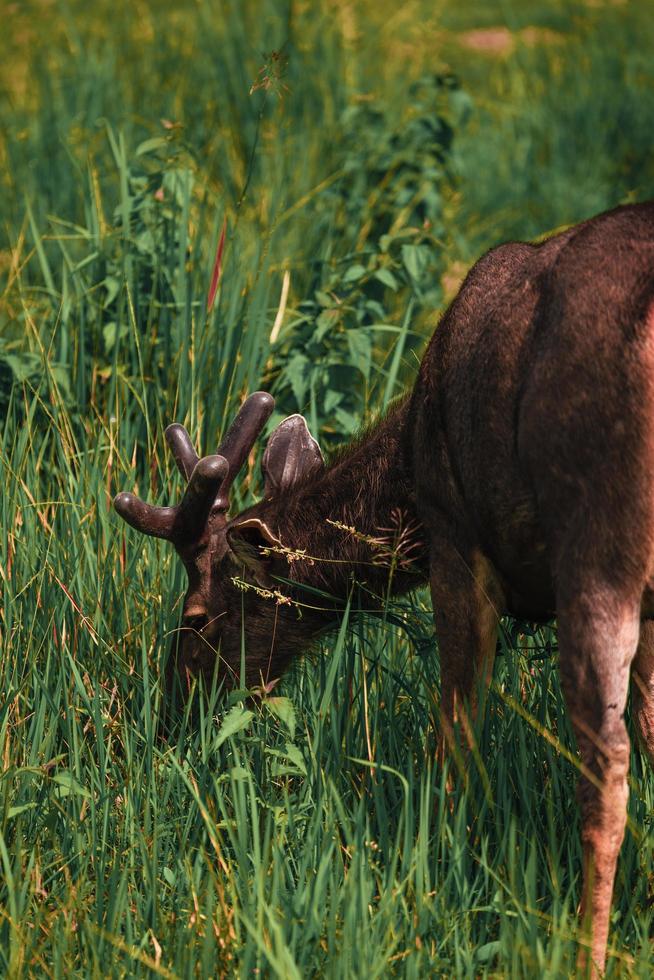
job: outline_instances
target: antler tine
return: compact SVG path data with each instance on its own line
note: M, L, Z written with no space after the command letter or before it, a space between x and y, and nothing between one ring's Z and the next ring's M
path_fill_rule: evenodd
M166 429L165 435L179 470L188 482L183 498L178 507L157 507L144 502L131 493L119 493L114 500L114 507L121 517L134 528L148 535L180 542L186 540L192 541L201 535L213 505L219 510L227 510L229 489L274 408L274 399L267 392L255 392L244 403L221 443L218 454L198 459L189 436L184 427L176 423Z
M232 484L274 408L274 398L269 394L259 390L248 397L221 442L218 453L229 462L229 470L220 488L215 504L217 508L227 510L229 503L229 491Z
M147 535L167 539L171 538L178 507L159 507L148 504L133 494L126 492L121 492L114 499L114 508L125 521L139 531Z
M190 438L185 428L180 423L173 423L166 428L165 432L165 436L171 451L179 470L186 480L188 482L194 469L198 462L198 458Z
M124 492L117 495L114 501L114 508L126 522L144 534L170 540L176 543L196 540L202 533L218 491L229 470L229 462L220 455L212 455L199 460L191 475L181 502L177 507L157 507L144 502L133 494Z
M221 455L210 455L199 460L192 473L181 502L178 507L173 536L175 540L185 540L192 541L198 538L204 529L209 515L220 488L229 472L229 462Z

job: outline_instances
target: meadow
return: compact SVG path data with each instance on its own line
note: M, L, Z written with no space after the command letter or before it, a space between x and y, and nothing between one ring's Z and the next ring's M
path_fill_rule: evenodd
M411 382L426 341L472 261L501 239L537 237L622 202L654 197L654 25L648 3L414 0L181 0L0 2L0 8L0 463L2 474L0 652L0 974L9 977L557 977L574 975L581 858L574 788L578 764L557 676L556 630L507 621L474 763L446 793L447 774L434 765L432 724L437 715L439 672L427 593L389 603L380 619L360 617L354 602L338 633L328 637L264 700L201 701L196 725L186 716L167 743L158 737L161 668L179 619L184 577L167 546L124 527L110 503L121 488L165 504L179 494L180 480L162 442L166 424L183 421L202 450L211 452L246 393L263 387L277 398L271 423L300 410L327 452L343 444ZM628 829L618 868L607 976L649 977L654 970L654 775L634 746ZM258 459L252 459L236 493L237 506L256 499L261 486ZM226 240L214 297L212 274L222 229Z

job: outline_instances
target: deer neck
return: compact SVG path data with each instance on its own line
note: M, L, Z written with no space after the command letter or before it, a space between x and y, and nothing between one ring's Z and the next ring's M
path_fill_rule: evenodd
M345 600L351 593L353 583L360 583L368 592L372 605L381 603L386 596L407 591L421 584L426 579L426 553L422 528L417 517L407 451L407 425L409 398L405 396L394 403L388 413L355 442L341 451L320 476L294 489L285 500L275 501L271 522L277 526L281 543L291 551L287 574L290 579L322 590L340 600Z

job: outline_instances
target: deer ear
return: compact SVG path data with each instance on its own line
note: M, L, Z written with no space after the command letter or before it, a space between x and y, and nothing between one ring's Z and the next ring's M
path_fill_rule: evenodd
M260 585L266 587L270 585L269 574L274 557L270 552L266 553L265 549L282 548L281 541L272 532L266 524L258 518L247 518L241 522L235 521L226 531L227 541L233 556L249 570Z
M305 420L301 415L295 414L282 421L274 430L268 441L262 462L262 469L264 477L264 491L266 498L282 492L288 490L298 482L311 475L317 475L326 467L317 441L311 436Z

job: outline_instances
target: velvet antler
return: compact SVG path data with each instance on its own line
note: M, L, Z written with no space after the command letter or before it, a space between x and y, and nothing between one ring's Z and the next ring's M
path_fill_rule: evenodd
M181 503L175 507L161 507L150 505L132 494L124 492L117 495L114 501L114 508L126 522L143 533L177 542L195 540L201 535L211 510L227 511L229 504L229 489L272 411L274 404L272 396L264 392L255 392L245 402L221 443L217 454L198 459L189 436L184 427L176 423L167 428L165 436L179 470L188 482Z
M229 469L222 483L214 505L216 509L227 510L229 505L229 490L272 412L275 404L272 395L259 390L248 397L221 442L218 452L229 463Z
M141 500L133 494L125 492L118 494L114 500L115 509L125 521L138 530L148 535L175 541L183 539L193 539L201 533L220 486L229 469L229 464L222 456L214 455L199 460L193 470L180 504L173 507L160 507L151 505Z

